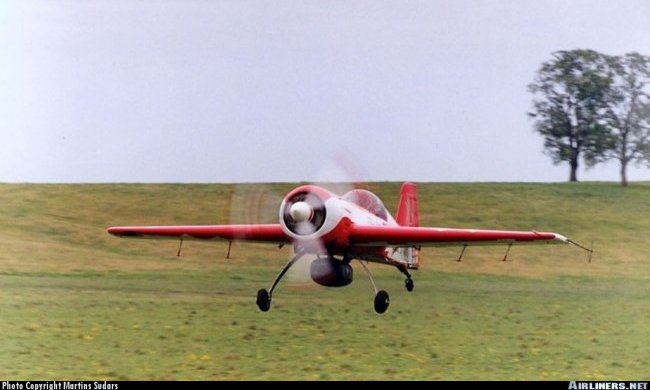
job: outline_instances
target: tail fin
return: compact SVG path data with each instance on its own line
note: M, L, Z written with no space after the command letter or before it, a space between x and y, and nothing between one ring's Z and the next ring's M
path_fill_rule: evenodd
M402 226L415 227L419 226L419 217L418 206L417 189L415 184L410 182L406 182L401 186L400 197L397 211L396 220L397 223Z
M406 182L401 186L400 197L396 218L396 221L400 226L415 227L419 226L419 217L417 191L415 183ZM419 257L420 247L401 247L394 250L393 257L404 262L409 269L418 269L420 265L420 259Z

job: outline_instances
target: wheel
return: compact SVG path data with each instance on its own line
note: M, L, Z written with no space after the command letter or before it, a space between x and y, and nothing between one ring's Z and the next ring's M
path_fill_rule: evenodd
M375 310L378 314L382 314L386 311L388 307L390 302L388 293L384 290L380 290L375 296L374 305Z
M409 292L413 291L414 287L414 282L411 278L407 278L406 280L405 278L405 286L408 292Z
M270 309L271 303L271 298L267 290L265 289L260 289L257 294L257 298L256 303L258 307L262 312L266 312Z

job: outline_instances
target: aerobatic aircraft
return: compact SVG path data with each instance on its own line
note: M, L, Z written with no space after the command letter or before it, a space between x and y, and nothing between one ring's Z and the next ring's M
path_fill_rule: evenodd
M292 190L284 197L279 209L279 224L157 226L128 226L107 228L108 233L119 237L142 238L170 238L182 240L192 239L205 240L245 241L272 243L281 246L292 243L295 253L277 276L269 289L260 289L257 294L257 306L264 312L270 309L273 292L279 282L290 268L303 257L308 255L315 259L310 266L310 275L313 281L326 287L341 287L350 284L353 279L353 269L350 264L356 258L367 273L375 293L374 308L377 313L385 313L390 303L388 292L377 289L375 282L364 261L393 266L405 276L405 287L410 292L415 288L410 270L417 270L420 265L419 253L422 246L461 246L460 261L467 247L477 245L502 245L507 248L503 260L505 261L513 244L573 244L591 253L592 251L557 233L530 231L515 231L419 227L418 197L415 184L407 182L402 185L396 217L392 217L378 197L369 191L355 188L341 197L317 185L303 185Z

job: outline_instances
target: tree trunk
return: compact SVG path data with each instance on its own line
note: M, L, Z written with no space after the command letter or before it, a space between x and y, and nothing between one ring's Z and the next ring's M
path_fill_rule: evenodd
M570 161L570 177L569 181L572 182L576 182L578 181L577 177L578 161L577 156L576 158L572 158Z
M621 180L621 184L623 187L627 187L628 186L627 173L627 161L621 161L620 172Z

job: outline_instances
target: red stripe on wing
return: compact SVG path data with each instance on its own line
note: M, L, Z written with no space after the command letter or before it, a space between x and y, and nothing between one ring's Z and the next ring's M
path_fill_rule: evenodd
M564 243L563 236L555 233L546 232L509 231L468 229L431 228L421 227L376 226L351 225L349 233L350 243L354 245L375 246L387 245L394 246L420 246L440 246L464 244L484 245L504 243Z
M135 226L111 227L107 229L108 233L120 237L147 238L168 238L201 239L210 240L219 239L231 241L246 241L269 242L278 243L291 242L290 238L284 234L279 224L259 224L257 225L193 225L187 226Z

